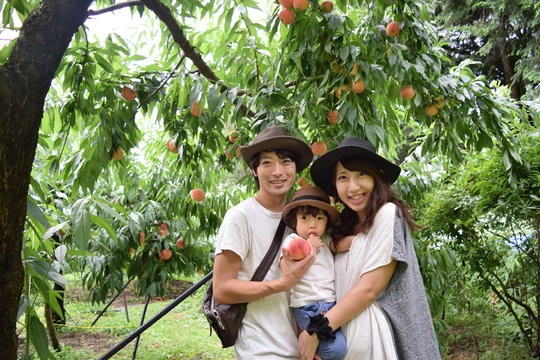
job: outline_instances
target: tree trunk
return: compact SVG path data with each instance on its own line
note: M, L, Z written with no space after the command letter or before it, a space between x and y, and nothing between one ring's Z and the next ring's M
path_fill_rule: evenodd
M502 63L503 67L504 75L504 83L511 88L511 97L518 100L524 95L525 91L523 83L521 79L514 79L515 73L515 60L510 57L507 52L504 44L497 45L497 51Z
M52 346L55 351L59 352L61 351L61 347L57 336L55 327L53 322L52 315L54 312L49 304L50 303L45 303L44 310L44 315L46 322L46 327L48 331L50 340Z
M88 8L93 0L42 0L39 6L23 23L18 40L7 62L0 67L0 235L0 267L2 275L0 282L0 336L3 344L2 359L17 359L16 317L23 284L23 269L21 261L22 239L26 215L26 204L30 175L33 163L45 98L60 62L76 30L86 20Z
M536 350L534 354L534 358L540 358L540 295L540 266L536 267L536 285L534 288L535 293L534 295L536 304L536 323L531 327L536 330L535 343L536 341L535 348ZM536 263L540 264L540 218L536 217L534 221L536 228L534 234L536 238Z

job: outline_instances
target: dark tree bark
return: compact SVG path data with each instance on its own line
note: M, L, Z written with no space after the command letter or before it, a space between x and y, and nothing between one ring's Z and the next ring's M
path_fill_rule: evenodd
M39 6L23 23L18 40L7 62L0 69L0 267L2 275L0 282L0 336L3 344L2 359L17 359L16 317L23 283L23 269L21 261L22 237L26 215L26 205L29 182L42 117L45 98L60 62L76 30L87 18L89 6L93 0L42 0Z
M52 346L55 351L60 352L61 350L60 342L59 342L54 324L53 322L52 315L54 312L51 308L51 306L46 301L44 308L44 315L46 323L46 327L48 331L50 340Z

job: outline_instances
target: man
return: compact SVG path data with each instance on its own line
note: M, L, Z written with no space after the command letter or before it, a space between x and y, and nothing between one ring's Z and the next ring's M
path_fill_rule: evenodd
M296 284L314 260L314 251L303 260L293 261L285 252L282 260L280 272L277 256L263 281L259 282L250 281L253 274L267 252L273 239L281 217L281 212L286 205L287 195L295 182L297 173L309 165L313 156L310 147L304 141L289 135L281 126L271 126L262 131L249 146L240 147L241 154L252 172L258 187L257 193L229 210L225 216L218 235L213 276L214 295L219 303L249 303L235 346L237 359L298 359L297 338L294 322L290 312L286 291Z

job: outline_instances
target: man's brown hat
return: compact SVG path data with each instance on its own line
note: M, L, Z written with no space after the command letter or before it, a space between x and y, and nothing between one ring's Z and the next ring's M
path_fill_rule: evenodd
M329 216L329 227L333 226L338 219L339 213L331 204L328 195L320 188L316 186L307 186L299 189L293 196L291 202L287 204L283 210L282 215L283 219L285 219L291 210L300 206L312 206L318 208L327 212ZM286 222L289 227L292 225Z
M299 172L307 167L311 162L313 158L313 154L309 145L300 139L289 135L282 126L270 126L261 131L254 139L250 145L246 146L240 146L239 149L244 160L248 165L255 154L263 150L278 149L284 149L292 151L298 155L297 172Z

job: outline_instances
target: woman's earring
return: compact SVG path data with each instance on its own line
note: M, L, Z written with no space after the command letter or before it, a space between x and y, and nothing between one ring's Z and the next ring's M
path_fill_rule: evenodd
M337 202L333 204L334 208L340 213L344 210L345 207L344 204L340 202Z

